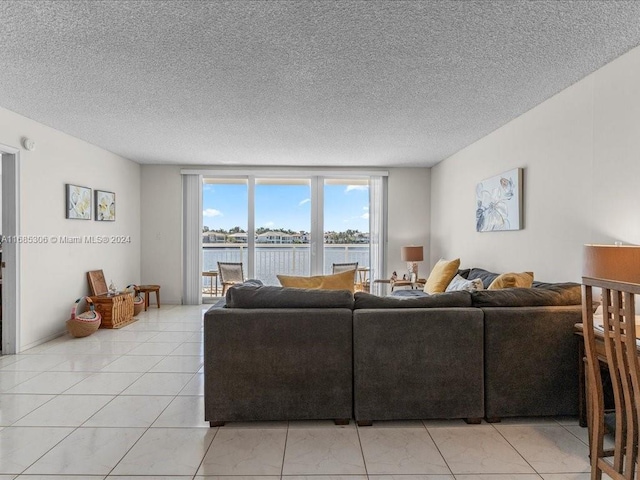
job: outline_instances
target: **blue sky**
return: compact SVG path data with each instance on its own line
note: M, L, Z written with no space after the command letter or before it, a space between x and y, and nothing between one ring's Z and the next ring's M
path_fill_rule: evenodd
M296 231L310 231L310 187L303 185L265 185L257 184L256 189L256 227L279 228L290 229ZM368 187L359 185L325 185L325 208L324 231L343 231L349 229L369 232L368 207ZM211 229L222 228L228 230L236 226L247 229L247 186L235 184L204 184L203 189L203 224Z

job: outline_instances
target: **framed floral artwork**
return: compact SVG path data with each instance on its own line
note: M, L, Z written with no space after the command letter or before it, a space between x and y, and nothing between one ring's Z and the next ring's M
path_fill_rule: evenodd
M476 231L481 232L495 231L518 230L523 229L522 212L522 186L523 168L517 168L484 180L476 185Z
M115 201L115 193L95 189L95 221L115 221L115 210L116 206Z
M70 184L65 184L66 219L76 219L91 220L91 189L86 187Z

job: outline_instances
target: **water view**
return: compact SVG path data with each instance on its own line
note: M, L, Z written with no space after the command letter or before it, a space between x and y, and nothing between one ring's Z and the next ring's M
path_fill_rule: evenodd
M256 245L255 270L255 277L267 285L279 285L277 274L310 276L310 248L308 244L300 244L298 245ZM369 267L369 244L344 244L342 245L325 245L324 256L324 273L331 273L333 263L341 263L358 262L359 267ZM236 246L218 245L210 245L203 247L203 271L217 270L217 262L243 262L246 277L248 275L247 269L248 261L248 250L245 244ZM209 279L205 279L205 289L208 285Z

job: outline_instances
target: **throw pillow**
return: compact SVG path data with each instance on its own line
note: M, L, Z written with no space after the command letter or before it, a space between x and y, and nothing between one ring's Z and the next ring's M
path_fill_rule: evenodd
M345 290L354 291L354 286L355 270L349 270L347 271L331 275L313 276L309 277L297 276L277 275L277 277L283 287L288 287L312 289L339 290Z
M449 261L442 259L439 260L433 268L424 287L424 292L430 294L439 293L443 293L448 285L457 273L460 264L460 260L459 258Z
M446 288L446 292L459 291L468 291L470 292L484 289L484 287L481 279L477 279L467 280L458 274L454 277Z
M515 273L512 272L499 275L488 287L489 290L518 287L521 288L531 288L533 281L533 272L529 272Z

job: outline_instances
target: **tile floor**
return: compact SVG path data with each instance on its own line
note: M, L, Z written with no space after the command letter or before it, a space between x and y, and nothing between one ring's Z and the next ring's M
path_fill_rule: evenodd
M508 420L497 424L467 425L461 421L376 422L373 427L335 426L330 421L229 424L221 428L210 428L203 420L202 315L208 307L165 306L140 314L138 321L119 330L101 330L83 339L61 337L18 355L0 357L0 479L191 479L233 476L227 480L319 480L492 480L587 480L589 469L585 430L578 426L576 419L561 418Z

